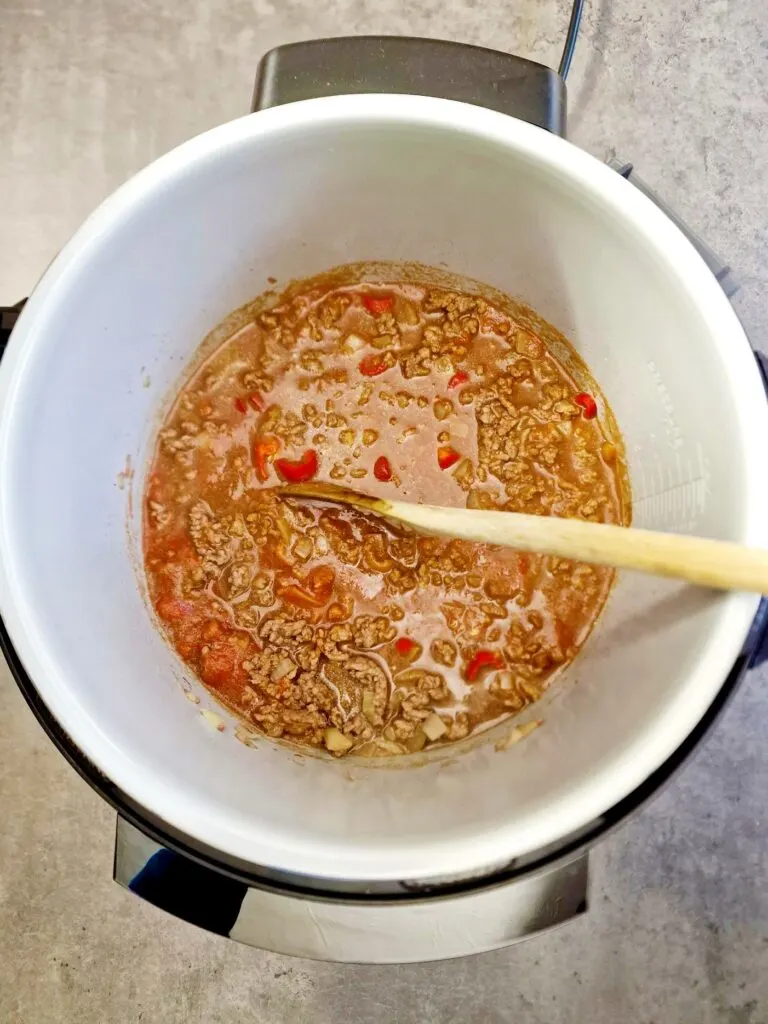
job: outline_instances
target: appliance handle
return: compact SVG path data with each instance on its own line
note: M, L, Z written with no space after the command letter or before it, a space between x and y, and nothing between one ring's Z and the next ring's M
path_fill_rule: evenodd
M366 93L388 93L421 95L453 100L490 108L526 121L560 135L565 135L566 101L565 82L556 71L539 63L508 53L450 41L413 37L387 36L354 36L322 39L279 46L265 54L258 65L251 108L253 112L277 105L324 96Z

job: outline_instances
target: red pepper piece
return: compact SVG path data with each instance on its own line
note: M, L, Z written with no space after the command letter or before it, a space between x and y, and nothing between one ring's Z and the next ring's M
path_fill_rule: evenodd
M449 446L438 447L437 456L438 464L441 470L446 470L458 462L461 456L455 449Z
M275 460L275 468L282 479L289 483L301 483L312 479L318 471L318 458L316 450L306 450L299 460L279 459Z
M590 395L586 393L579 393L574 398L575 403L579 405L583 411L583 417L586 419L592 419L596 417L597 413L597 405L594 398Z
M448 383L448 388L453 389L469 381L469 374L462 370L458 370L451 378Z
M503 667L503 661L498 652L487 650L479 650L473 655L468 664L465 673L468 682L475 682L478 678L481 672L487 669L499 669Z
M374 465L373 472L376 479L382 482L389 482L392 478L392 469L389 461L385 456L381 456L375 461Z
M390 296L364 295L362 300L365 307L371 314L377 317L388 311L392 308L393 298Z
M248 402L255 411L260 412L264 410L265 406L265 401L259 392L255 391L248 395Z
M234 406L241 414L245 414L247 411L247 407L244 400L240 397L236 397L234 401Z
M525 555L518 555L518 567L521 575L526 575L530 569L530 565L529 558Z
M417 646L415 641L408 637L399 637L395 643L395 648L398 654L405 655L409 655L415 648Z
M262 438L257 438L254 442L252 450L252 460L255 467L258 478L263 482L267 480L269 475L268 464L279 450L280 444L277 438L270 436Z
M381 356L374 354L369 354L362 359L359 365L360 372L365 376L376 376L386 371L388 366Z

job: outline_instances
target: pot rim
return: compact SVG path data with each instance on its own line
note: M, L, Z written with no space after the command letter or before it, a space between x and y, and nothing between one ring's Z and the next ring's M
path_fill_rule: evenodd
M654 204L598 160L548 132L498 112L448 100L415 96L370 94L317 98L265 110L211 129L162 156L123 185L92 214L50 266L21 314L0 367L0 613L24 668L53 717L87 759L128 796L174 828L230 856L275 869L333 879L422 879L434 876L436 863L453 875L482 873L512 858L546 846L590 823L627 796L674 754L707 711L740 653L758 603L752 595L730 594L723 596L719 618L684 686L640 740L538 812L489 832L452 840L448 852L438 839L388 850L385 864L376 851L339 845L323 849L273 845L247 822L202 803L177 785L144 770L129 753L114 746L103 724L92 719L73 695L77 691L56 668L18 587L9 532L5 478L15 405L21 400L22 371L29 351L48 326L47 308L78 274L113 225L129 217L146 196L171 187L175 178L193 166L284 132L342 124L396 124L461 133L508 149L553 171L621 221L658 256L706 318L712 339L725 355L723 388L740 399L733 406L743 442L742 457L748 469L744 516L734 529L744 543L767 543L768 478L761 472L763 438L768 432L768 407L746 336L733 309L694 247Z

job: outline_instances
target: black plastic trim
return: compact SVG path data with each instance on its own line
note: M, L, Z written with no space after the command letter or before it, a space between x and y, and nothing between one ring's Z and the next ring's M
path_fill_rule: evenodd
M14 326L27 299L23 299L14 306L6 307L0 306L0 358L2 356Z
M395 36L352 36L322 39L285 45L271 50L263 57L258 66L252 104L253 111L314 97L361 93L390 93L422 95L455 100L493 109L529 122L559 135L564 135L566 127L566 89L564 81L555 70L531 60L491 49L443 40Z

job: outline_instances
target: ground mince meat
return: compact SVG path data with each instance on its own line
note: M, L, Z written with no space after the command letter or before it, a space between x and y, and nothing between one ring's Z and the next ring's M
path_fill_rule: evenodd
M153 605L171 644L212 693L265 735L343 755L383 756L406 753L457 740L536 701L557 671L574 658L600 613L613 580L611 570L482 545L421 536L360 511L283 499L273 490L280 482L316 479L344 483L379 497L625 523L629 517L620 444L604 432L609 415L601 400L574 380L531 323L476 295L408 283L339 285L318 278L240 329L215 351L184 386L162 428L147 485L144 534L146 571Z

